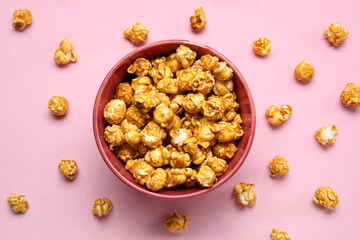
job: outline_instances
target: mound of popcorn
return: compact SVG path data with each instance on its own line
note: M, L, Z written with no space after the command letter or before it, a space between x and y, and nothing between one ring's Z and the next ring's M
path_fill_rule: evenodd
M338 196L336 192L330 187L324 186L322 186L317 189L314 196L313 195L313 199L315 203L331 210L335 208L339 203Z
M329 125L331 126L322 127L316 130L315 132L315 136L319 143L323 145L324 146L329 146L335 143L336 139L336 135L338 131L336 125Z
M243 136L244 132L241 126L242 122L232 79L233 71L226 63L219 60L217 56L205 55L197 59L197 53L186 46L180 45L175 52L166 57L159 57L152 59L138 58L127 69L128 73L132 75L132 81L119 83L115 91L114 98L106 104L103 114L105 120L109 125L105 128L104 137L110 148L125 164L125 168L133 175L136 182L155 192L165 189L172 189L178 187L212 187L228 168L228 161L232 159L237 151L236 142Z

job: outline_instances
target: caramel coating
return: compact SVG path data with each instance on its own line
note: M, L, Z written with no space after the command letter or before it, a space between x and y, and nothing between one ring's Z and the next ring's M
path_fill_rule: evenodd
M165 139L167 134L166 133L163 128L162 128L156 123L152 121L150 122L149 122L141 132L141 137L142 141L146 147L153 148L154 148L162 144L163 140Z
M229 142L237 140L241 137L243 136L244 132L242 128L239 124L234 124L227 122L220 122L217 124L220 130L216 133L215 137L218 141L219 142Z
M197 178L199 185L203 187L212 187L213 185L217 180L215 172L212 169L212 168L205 164L202 164L199 169L198 171Z
M207 155L207 157L204 163L205 164L211 168L214 172L216 176L217 177L218 177L224 174L228 168L228 166L227 162L223 159L217 157L213 155L211 151L209 151Z
M315 203L331 210L333 209L339 204L338 195L331 187L323 186L317 189L314 196L313 195L313 199Z
M178 83L177 79L173 78L164 78L158 82L157 85L157 89L161 92L168 94L177 94L178 92Z
M176 60L181 63L181 64L184 69L188 68L194 63L197 53L194 51L193 51L188 47L184 45L180 45L176 50Z
M360 87L356 87L354 83L349 83L348 85L347 83L345 90L343 91L341 95L341 99L345 107L354 106L360 106Z
M160 167L168 165L170 161L171 154L168 150L168 149L161 145L147 152L144 158L144 160L152 166L155 167Z
M142 93L147 93L151 92L154 88L152 81L149 77L145 76L144 77L140 77L136 78L131 81L131 86L135 94Z
M144 114L138 109L133 105L132 105L127 109L125 117L129 123L136 125L138 128L142 128L150 119L151 118L149 114Z
M336 135L338 131L336 125L329 125L331 126L322 127L316 130L315 132L315 136L319 143L323 145L324 146L329 146L335 143L336 139Z
M132 160L137 158L139 157L139 153L137 150L137 149L131 147L129 144L125 143L116 148L116 153L119 159L126 163L128 160Z
M270 41L267 39L262 37L257 40L253 42L253 49L255 54L262 57L263 56L267 55L271 50L271 48Z
M274 125L278 125L289 119L290 115L292 112L292 108L288 105L282 105L280 108L280 110L277 106L273 105L272 106L271 105L267 111L265 112L268 118L268 120L269 124Z
M185 140L191 137L192 137L192 132L190 130L182 128L178 128L180 129L170 131L171 141L171 143L175 146L182 145Z
M332 45L337 46L338 46L343 43L346 39L347 38L347 34L349 34L349 32L342 27L340 23L332 23L331 25L327 27L324 33L324 35Z
M210 121L215 121L223 117L224 114L226 109L226 106L221 97L215 96L210 96L203 104L202 109L203 107L203 113L204 117L208 119Z
M124 135L120 126L118 125L114 125L110 126L107 126L105 130L104 135L105 141L109 143L109 147L111 151L115 150L112 148L115 146L119 146L124 143L125 140Z
M96 200L95 201L93 205L92 211L94 215L99 216L97 217L102 217L108 215L108 214L112 209L112 203L110 199L103 197Z
M177 213L177 211L174 211L174 214L166 221L165 226L168 230L169 231L173 233L178 233L183 232L183 230L187 228L188 219L186 216L182 216Z
M160 127L164 128L169 126L171 124L174 117L174 112L168 107L164 105L160 105L155 109L153 113L154 121L160 125Z
M150 62L150 61L144 58L139 58L135 60L133 64L132 64L128 67L127 72L131 74L135 74L139 77L143 77L148 74L149 70L153 67L152 66Z
M176 57L176 53L172 53L174 54L169 55L166 60L166 66L169 67L172 72L176 72L182 69L182 67L181 63L177 61Z
M8 196L8 201L9 205L15 213L19 213L19 212L23 213L27 210L29 206L27 202L26 197L23 195L14 193L10 193Z
M126 119L122 121L121 126L122 131L124 134L124 140L133 148L137 148L138 144L140 144L141 140L141 133L139 128L135 125L131 123Z
M32 16L30 11L26 9L18 9L20 10L15 10L13 14L13 21L12 25L15 30L17 30L21 31L27 27L32 21Z
M270 235L271 236L271 240L291 240L288 234L286 233L288 232L282 231L278 228L273 228L273 229Z
M257 198L256 194L253 190L255 186L255 184L251 184L241 183L240 184L236 184L235 188L235 192L237 199L238 202L245 206L253 206L255 203Z
M119 84L118 84L114 98L124 101L127 107L129 107L132 103L132 99L134 95L134 91L132 89L131 85L127 82L123 82Z
M149 93L137 93L139 94L135 94L133 100L133 105L137 107L138 110L145 114L160 104L160 100L155 94Z
M194 131L194 135L198 141L198 144L202 146L203 148L207 148L211 145L213 138L214 140L215 134L210 130L212 129L210 125L206 122L202 121L197 121L199 122L194 122L193 124L195 127L193 133Z
M166 66L166 59L165 57L161 57L161 58L154 59L151 61L152 63L153 68L149 71L149 74L152 78L155 84L158 84L159 81L165 78L172 78L173 76L173 74L170 68Z
M178 91L184 93L184 92L188 92L192 90L193 80L195 75L195 71L192 69L184 69L186 70L181 70L176 73L177 77L177 79Z
M230 93L234 90L234 85L232 79L224 81L218 80L216 80L214 86L212 90L213 91L215 95L222 96L223 96Z
M63 97L59 96L54 96L49 100L48 105L48 107L51 112L55 115L57 116L61 116L65 115L68 111L68 107L69 105L67 99Z
M278 155L277 155L269 162L270 174L272 177L276 177L278 175L286 175L289 171L289 166L286 159Z
M71 62L76 62L77 58L77 55L74 49L73 50L73 45L70 39L66 38L60 42L59 48L56 51L54 57L55 62L59 65L65 65Z
M218 62L213 69L212 72L216 79L223 81L230 80L233 76L233 69L229 67L228 67L226 62Z
M216 66L219 61L218 57L209 55L210 54L205 54L207 55L204 55L200 58L202 65L205 70L209 70L209 71L213 70L215 66Z
M113 99L105 106L103 114L105 120L110 124L120 124L123 119L124 119L126 111L126 105L124 101L117 99Z
M174 113L174 114L179 115L184 111L184 107L183 109L182 105L185 99L185 96L179 94L172 97L170 102L169 107Z
M159 191L164 188L167 180L167 172L162 168L158 168L150 174L148 176L146 180L146 186L149 190L154 191Z
M68 178L68 179L73 180L76 178L77 174L78 167L77 166L76 162L73 160L63 160L59 163L58 167L60 171L60 173Z
M190 20L191 26L194 30L197 30L202 29L206 26L207 22L204 11L202 7L200 7L195 10L195 14L191 16Z
M165 169L166 173L167 171L168 177L165 186L165 188L170 189L172 189L176 187L187 183L188 182L192 181L191 178L193 178L193 172L194 170L190 168L169 168L171 167Z
M218 143L214 146L212 148L213 154L218 157L224 159L232 159L238 149L233 142L228 142L224 143Z
M192 83L191 81L191 85L192 91L206 95L210 93L215 83L215 80L213 75L209 72L206 72L200 71L195 74Z
M306 61L303 61L299 63L295 69L294 74L297 79L301 82L307 82L313 78L315 73L315 70L312 64Z
M147 40L149 31L147 30L145 26L140 23L136 23L136 24L127 28L124 32L124 36L130 40L134 45L138 45L145 42Z
M176 168L182 168L189 167L191 163L190 155L186 153L179 151L173 151L175 152L171 152L170 161L170 163L171 167Z
M144 185L146 182L148 176L155 170L151 165L147 163L142 159L138 159L136 160L130 160L126 162L125 169L130 171L130 173L132 173L135 179L135 181L141 185Z
M203 94L199 93L195 94L191 93L189 94L187 94L184 100L183 105L184 108L186 112L193 114L200 112L205 101L205 98Z

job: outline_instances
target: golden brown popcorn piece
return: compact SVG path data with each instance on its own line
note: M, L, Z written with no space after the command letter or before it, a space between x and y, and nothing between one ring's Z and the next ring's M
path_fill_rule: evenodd
M93 214L99 217L102 217L108 215L108 214L112 209L112 203L110 199L102 197L96 200L95 201L92 210Z
M191 181L192 176L193 178L194 173L192 168L166 168L165 171L167 172L168 176L165 186L168 189L172 189L176 187L187 183L188 182L186 181ZM188 183L189 185L190 183L190 182Z
M331 210L335 208L339 203L338 196L336 192L330 187L323 186L318 188L313 197L313 199L315 203Z
M132 64L128 67L127 72L131 74L135 74L139 77L143 77L148 74L149 71L151 70L152 66L149 60L148 60L144 58L139 58L135 60L133 64Z
M182 69L182 67L181 63L176 60L176 53L172 53L174 54L169 55L166 60L166 66L169 67L172 72L177 72L177 71Z
M206 26L207 22L204 11L202 7L200 7L195 10L195 14L191 16L190 20L191 26L194 30L197 30L202 29Z
M255 186L255 184L251 184L242 183L235 185L235 192L237 199L237 201L245 206L250 205L248 206L252 206L255 204L256 200L257 199L256 194L253 190Z
M174 214L166 221L165 225L168 230L173 233L178 233L183 232L183 230L187 228L188 219L186 216L182 216L177 213L177 211L174 211Z
M126 113L126 105L124 101L117 99L113 99L105 106L103 114L105 120L110 124L120 124L121 122L124 118Z
M151 118L149 114L144 114L137 109L134 105L131 105L127 110L125 116L128 122L135 125L139 128L143 127L150 119Z
M122 131L124 135L124 139L131 147L136 148L137 148L137 146L141 141L141 132L139 128L135 125L131 123L126 119L122 121L121 126Z
M323 127L322 127L315 131L315 136L319 143L320 143L324 146L329 146L335 143L336 139L336 135L338 131L336 126L334 125L329 125L331 126Z
M59 164L58 168L59 168L61 174L67 177L68 179L73 180L76 178L77 174L78 167L77 166L76 162L73 160L62 160Z
M189 68L195 71L195 73L202 72L204 71L203 65L200 59L199 59L195 61L194 61L193 65Z
M69 105L67 99L63 97L59 96L54 96L49 100L48 105L48 107L51 112L55 115L57 116L61 116L65 115L68 111L68 107Z
M136 78L131 81L131 86L135 94L142 93L146 93L151 92L154 88L153 84L152 86L152 81L149 77L145 76L144 77L140 77Z
M165 147L161 145L147 152L144 158L145 162L149 163L151 166L156 167L161 167L169 164L170 160L171 154Z
M267 39L262 37L257 40L253 42L253 49L256 55L260 56L264 56L268 54L271 50L271 48L270 41Z
M127 107L131 105L132 103L132 99L134 95L134 91L132 89L131 85L127 82L123 82L119 84L118 84L114 98L124 101Z
M205 95L209 94L211 91L215 83L215 81L214 77L210 72L206 72L200 71L201 72L197 72L194 76L191 87L192 87L192 91L204 94Z
M60 42L60 46L59 47L56 51L54 57L55 62L59 65L64 65L69 63L70 62L76 62L77 58L77 55L74 49L73 50L73 45L70 39L66 38Z
M227 122L220 122L217 124L220 130L216 133L215 137L218 141L219 142L228 142L237 140L241 137L243 136L244 132L242 128L239 124L234 124Z
M176 50L176 60L181 63L181 64L184 69L188 68L194 63L196 56L197 55L195 51L193 51L188 47L184 45L180 45Z
M207 55L203 55L200 59L202 63L203 68L206 70L210 70L210 71L214 69L214 68L217 64L219 61L218 57L209 55L210 54L205 54Z
M217 180L215 172L212 169L212 168L205 164L202 164L199 169L198 171L197 178L199 185L203 187L212 187L214 183L216 183Z
M25 9L18 9L20 10L15 10L13 14L13 21L12 25L15 30L17 30L21 31L30 24L31 24L32 20L31 12L29 10Z
M270 161L269 166L270 170L270 174L272 177L276 177L278 175L286 175L289 171L289 166L286 159L278 155L277 155Z
M233 76L233 72L232 68L228 67L226 62L218 62L215 66L212 71L216 79L223 81L230 80Z
M272 106L271 105L267 111L266 109L266 114L268 118L268 122L272 125L278 125L285 121L289 119L290 115L292 112L292 108L288 105L282 105L280 108L280 110L277 106L273 105Z
M174 117L174 114L172 110L166 106L164 105L159 105L154 111L153 113L154 121L160 125L160 127L164 128L170 125L171 124Z
M146 147L153 148L154 148L162 144L163 140L165 139L167 134L166 133L163 128L162 128L157 124L155 122L151 121L152 122L149 122L141 132L141 137L142 141Z
M234 143L232 142L227 142L225 143L218 143L214 146L212 148L213 154L218 157L224 159L232 159L233 157L236 153L238 149Z
M112 148L115 146L119 146L124 143L125 139L124 140L124 135L120 126L118 125L113 124L112 126L107 126L105 130L104 135L105 141L109 143L109 147L111 151L115 150Z
M29 206L26 199L24 195L14 193L10 193L8 196L8 201L9 205L15 213L19 213L19 212L23 213L27 210Z
M341 95L341 99L345 107L354 106L360 106L360 87L356 87L354 83L349 83L348 85L347 83L345 90L343 91Z
M182 168L189 167L191 163L190 155L186 153L178 151L174 151L176 152L171 152L170 161L170 163L171 167L176 168Z
M270 236L271 236L271 240L291 240L288 234L286 233L288 232L282 231L278 228L273 228L273 229Z
M301 82L307 82L313 78L315 73L315 70L312 64L306 61L303 61L299 63L295 69L294 73L296 78Z
M147 40L149 31L147 30L145 26L140 23L136 23L136 24L127 28L124 32L124 36L130 40L134 45L138 45L145 42Z
M146 114L152 109L159 105L160 104L160 100L155 94L151 93L137 93L139 94L135 94L133 98L133 105L139 110L143 113Z
M170 131L171 141L174 146L176 146L180 145L187 139L193 136L191 131L187 129L179 128L180 129Z
M158 168L149 175L148 176L146 180L146 186L149 190L154 191L159 191L165 187L165 184L167 180L167 172L162 168Z
M161 57L161 58L154 59L151 61L152 63L153 68L149 71L149 74L152 78L155 84L158 84L159 81L165 78L172 78L173 76L173 74L170 68L166 66L166 59L165 57Z
M203 104L202 109L203 107L203 114L205 118L206 118L210 121L215 121L222 118L225 112L226 108L225 104L221 97L215 96L210 96Z
M169 108L173 110L174 114L179 115L184 111L184 107L183 109L182 105L185 99L185 97L186 96L178 94L180 95L174 95L171 99L171 101L169 105Z
M164 78L158 82L157 85L157 89L161 92L168 94L177 94L178 92L178 83L177 79L173 78Z
M187 94L183 103L183 106L186 112L193 114L200 112L205 101L205 98L203 94L199 93L194 94L190 93L191 94Z
M349 32L342 27L340 23L333 23L329 26L328 26L324 33L324 35L332 45L337 46L338 46L347 39L347 34L349 34Z
M184 186L186 187L184 188L189 188L195 185L196 185L197 181L197 171L194 169L188 168L186 169L191 169L191 174L189 174L187 175L187 179ZM189 171L190 173L190 170Z
M155 170L151 165L147 163L142 159L137 159L139 160L130 160L126 162L125 169L130 171L130 173L132 173L134 177L136 182L142 185L144 185L146 182L146 178Z
M208 123L200 121L192 124L196 125L196 127L194 129L194 135L198 141L198 144L203 147L206 148L208 148L211 144L212 140L214 139L215 135L211 130L211 126Z
M141 143L138 144L137 149L138 152L141 157L143 157L150 149L144 145L145 144L141 142Z
M234 89L234 85L232 79L224 81L219 80L215 80L215 85L214 83L213 91L215 95L222 96L232 92Z
M216 176L217 177L218 177L224 174L228 168L228 166L227 162L223 159L217 157L213 155L211 151L209 151L207 155L207 157L204 163L205 164L211 168L214 172Z
M170 124L166 127L165 128L166 131L169 132L173 130L177 130L177 129L181 128L181 121L179 116L178 115L174 115L174 116Z
M129 160L133 160L139 157L139 153L137 150L137 149L132 148L129 144L125 143L116 148L116 153L118 157L119 158L124 162L126 163Z
M177 77L178 87L179 92L187 92L192 90L192 85L195 74L195 71L192 69L184 69L186 70L181 70L176 73Z

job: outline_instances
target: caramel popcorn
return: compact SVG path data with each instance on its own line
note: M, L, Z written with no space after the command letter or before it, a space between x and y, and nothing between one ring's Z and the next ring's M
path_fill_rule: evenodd
M139 153L137 150L137 149L132 148L129 144L125 143L116 148L116 153L119 159L126 163L128 160L132 160L137 158L138 156L139 158Z
M189 167L191 163L190 155L186 153L177 151L173 151L175 152L171 152L170 161L170 163L171 167L176 168L180 168Z
M299 63L295 69L294 73L296 78L301 82L307 82L313 78L315 73L315 70L312 64L306 61L303 61Z
M95 200L92 210L93 214L99 217L106 216L112 209L112 203L110 199L102 197L102 198Z
M174 54L169 55L169 57L167 57L166 62L166 66L169 67L172 72L176 72L182 69L182 67L181 63L177 61L176 57L176 53L172 53Z
M151 118L149 114L144 114L138 109L133 105L132 105L127 109L125 117L129 123L130 123L137 126L139 128L143 127L150 119Z
M145 26L140 23L136 23L136 24L127 28L124 32L124 36L130 40L134 45L138 45L146 41L147 40L149 31L147 30Z
M59 65L65 65L69 63L70 62L76 62L77 58L77 55L73 47L71 40L67 38L66 38L60 42L60 46L59 47L56 51L54 57L55 62Z
M199 93L195 94L191 93L187 95L186 96L184 100L183 105L183 106L186 112L193 114L200 112L205 101L205 98L203 94Z
M220 81L222 80L216 80L213 89L213 91L215 95L222 96L232 92L234 89L234 85L232 80Z
M256 200L257 199L256 194L252 189L254 189L255 185L256 184L252 184L240 183L235 186L235 193L237 197L237 201L245 206L250 205L248 206L252 206L255 204Z
M158 84L159 81L165 78L172 78L173 76L173 74L170 68L166 66L166 58L164 57L160 58L159 58L152 60L152 64L153 68L149 71L149 74L152 78L155 84Z
M68 179L73 180L76 178L77 174L78 167L77 166L76 162L73 160L62 160L59 164L58 168L59 168L61 174L67 177Z
M331 126L323 127L322 127L315 131L315 136L319 143L320 143L324 146L329 146L335 143L336 139L336 135L338 131L336 126L334 125L329 125Z
M206 72L200 71L195 74L192 83L191 81L191 85L192 91L206 95L210 93L215 83L215 81L214 77L210 72Z
M178 92L178 84L177 79L173 78L163 78L163 79L159 81L157 85L157 89L162 92L168 94L177 94Z
M188 219L186 216L182 216L177 213L177 211L174 211L174 214L166 221L165 225L168 230L173 233L176 233L183 232L183 230L187 228Z
M219 158L215 156L214 157L211 151L209 152L208 153L207 158L204 163L211 168L214 172L216 176L217 177L218 177L225 173L226 169L227 171L228 166L227 162L223 159Z
M349 83L348 85L347 83L345 90L343 91L341 95L341 99L345 107L354 106L360 106L360 87L356 87L354 83Z
M135 125L132 124L126 119L122 121L121 126L122 131L124 134L124 136L123 136L126 143L128 144L133 148L137 148L138 144L142 143L141 142L141 132L139 128Z
M175 95L174 98L173 96L169 105L169 107L172 111L173 109L174 114L179 115L184 111L184 107L183 109L182 105L185 99L185 96L183 95Z
M219 143L220 142L228 142L236 140L243 136L244 132L242 128L239 124L234 124L227 122L220 122L217 124L220 130L217 132L215 136Z
M105 141L109 143L109 147L111 151L115 150L112 148L115 146L119 146L124 143L124 135L120 126L118 125L113 125L111 126L107 126L105 130L104 135Z
M226 159L230 159L234 156L238 149L233 142L227 142L223 143L218 143L214 146L212 147L213 153L216 156L220 158Z
M30 24L31 24L32 20L31 12L29 10L25 9L24 10L20 9L19 10L15 10L13 14L13 21L12 25L15 30L17 30L21 31Z
M164 128L170 125L171 124L174 117L174 114L172 110L166 106L164 105L160 105L154 110L153 114L155 122L159 124L160 126L160 127Z
M172 130L176 130L180 128L181 128L181 121L179 116L178 115L174 115L174 116L172 120L169 125L165 127L165 129L168 133L169 132Z
M144 160L152 166L155 167L160 167L168 165L170 161L171 154L172 153L168 151L168 149L161 145L147 152L144 158Z
M141 112L145 114L147 113L154 108L159 105L160 101L154 94L148 93L140 93L134 95L133 102L134 106L136 106Z
M154 191L160 191L163 187L164 189L167 179L167 173L164 169L160 168L158 168L149 175L148 176L146 180L146 186L149 190Z
M57 116L61 116L65 115L68 111L68 104L69 106L67 99L63 97L59 96L54 96L49 100L48 105L49 110L53 113L53 114Z
M196 56L197 55L195 51L192 51L189 47L182 45L176 49L176 60L181 63L181 64L184 69L188 68L194 63Z
M198 141L198 144L205 148L208 148L211 144L212 140L214 139L215 135L211 130L211 126L208 123L204 122L197 122L193 124L197 126L194 129L194 135Z
M147 163L142 159L139 159L135 160L129 160L126 162L125 169L129 170L133 175L135 179L135 181L141 185L144 185L146 182L147 177L155 170L151 165Z
M151 92L154 88L152 81L149 77L145 76L144 77L140 77L136 78L131 81L131 86L135 94L140 93L146 93Z
M152 66L150 62L150 61L144 58L139 58L135 60L133 64L132 64L128 67L127 72L131 74L135 74L139 77L143 77L148 74L149 70L153 67Z
M144 145L150 148L154 148L162 144L163 140L165 139L167 134L166 133L163 128L162 128L156 123L152 121L150 122L149 122L141 132L141 138Z
M338 196L336 192L330 187L323 186L318 188L313 197L313 199L315 203L331 210L335 208L339 203Z
M271 240L291 240L288 234L286 233L288 232L282 231L278 228L273 228L273 229L270 236L271 236Z
M271 51L271 47L270 42L268 39L262 37L257 40L253 42L253 49L256 55L260 56L264 56L270 52Z
M15 213L19 213L19 212L23 213L27 210L29 206L26 199L24 195L14 193L10 193L8 196L8 201L9 205Z
M105 106L103 114L105 120L110 124L119 124L124 119L126 111L126 105L124 101L117 99L113 99Z
M191 131L187 129L179 128L180 129L170 131L171 141L174 146L176 146L181 145L184 141L192 136L192 132Z
M165 171L167 172L168 176L165 186L165 188L170 189L172 189L176 187L187 183L188 179L190 182L191 180L189 179L193 177L193 172L194 170L190 168L166 168Z
M202 7L199 7L199 8L195 10L195 14L191 16L190 20L191 26L194 30L197 30L202 29L206 26L207 22L204 11Z
M268 118L268 122L272 125L278 125L285 121L289 119L290 115L292 112L292 108L288 105L282 105L280 108L280 110L277 106L273 105L267 110L266 109L266 114Z
M210 70L210 71L214 69L214 68L217 64L219 61L218 57L209 55L210 54L205 54L207 55L203 55L200 60L201 60L202 65L205 70Z
M215 121L223 117L224 114L226 109L225 107L226 107L224 103L220 97L216 96L210 96L207 101L204 102L202 107L204 116L205 117L210 121Z
M229 67L228 67L226 62L218 62L215 66L212 71L216 79L223 81L230 80L233 76L233 70Z
M195 75L195 71L192 69L184 69L186 70L181 70L177 72L177 80L178 88L179 92L183 92L182 93L191 91L192 89L193 80Z
M269 165L270 169L270 174L272 177L276 177L278 175L286 175L289 171L289 166L286 159L278 155L277 155L270 161Z
M132 100L134 93L131 86L128 82L122 82L117 86L116 91L114 98L124 101L127 107L131 105L132 104Z
M213 185L217 180L216 175L212 168L207 165L203 164L202 164L199 169L198 171L197 178L199 184L203 187L212 187Z
M337 46L338 46L347 39L347 34L349 34L349 32L342 27L340 23L333 23L329 26L328 26L324 33L324 35L332 45Z

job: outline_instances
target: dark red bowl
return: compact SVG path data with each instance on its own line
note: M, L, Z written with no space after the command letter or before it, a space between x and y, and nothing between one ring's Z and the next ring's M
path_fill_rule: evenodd
M104 160L113 173L125 183L132 188L146 195L164 199L181 199L188 198L204 194L220 186L232 177L244 162L248 154L252 144L255 131L255 120L256 122L254 103L249 89L245 80L238 69L225 56L213 49L207 46L189 41L183 40L166 40L146 45L130 53L120 60L111 70L107 75L101 85L95 100L93 114L93 127L96 143L101 154ZM103 110L106 104L113 98L116 87L122 81L130 79L130 76L127 71L128 66L140 57L150 59L159 56L165 56L169 55L175 51L177 47L182 44L189 47L196 52L198 57L207 54L217 56L220 60L225 61L234 71L234 77L233 77L235 89L240 107L240 111L243 122L242 126L244 131L244 135L237 143L238 150L235 156L228 163L228 169L211 188L190 188L188 189L182 188L170 190L162 190L159 192L153 192L135 182L133 176L124 167L124 163L118 159L115 153L109 150L108 144L105 141L103 135L107 124L103 118Z

